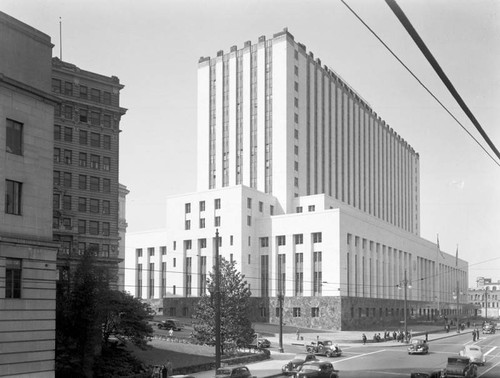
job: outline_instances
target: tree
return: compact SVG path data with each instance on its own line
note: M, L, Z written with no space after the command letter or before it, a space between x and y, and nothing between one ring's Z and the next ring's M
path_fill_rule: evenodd
M236 269L235 262L229 262L221 257L220 266L220 284L221 306L221 344L223 354L224 345L232 344L238 346L244 346L249 344L252 340L255 333L251 326L251 322L248 316L250 307L249 300L251 294L243 275ZM207 281L207 288L210 295L204 294L198 303L194 317L195 319L193 335L197 341L211 345L215 345L215 272L211 272Z
M110 289L109 284L113 279L110 275L110 268L97 263L94 251L88 250L82 256L73 273L64 285L58 285L57 300L56 374L59 376L92 377L96 359L101 354L103 346L107 344L109 337L112 333L124 341L129 340L139 346L144 346L148 337L154 332L147 322L151 315L150 309L139 301L127 294Z

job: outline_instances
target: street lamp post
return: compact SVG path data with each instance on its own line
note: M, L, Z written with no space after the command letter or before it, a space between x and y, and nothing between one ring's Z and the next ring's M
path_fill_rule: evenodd
M408 342L407 317L407 288L411 288L411 284L407 279L407 272L405 268L404 275L404 279L402 283L397 285L398 288L401 289L401 286L404 286L404 336L405 342Z
M282 353L284 352L283 345L283 304L284 296L281 292L278 294L279 310L279 352Z
M220 368L221 364L221 334L220 330L221 316L221 309L220 286L220 278L219 255L219 234L218 229L216 229L215 244L215 301L216 299L215 308L215 358L216 368Z
M459 289L459 281L457 280L456 292L453 293L453 298L456 299L456 315L457 329L457 333L461 332L460 331L459 314L459 298L461 294L463 294Z
M485 321L489 320L488 319L488 315L487 310L488 312L488 285L485 290Z

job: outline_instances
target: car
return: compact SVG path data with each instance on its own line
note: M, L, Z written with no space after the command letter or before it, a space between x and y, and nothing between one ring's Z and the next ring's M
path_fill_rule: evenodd
M412 339L410 344L408 348L408 354L426 354L429 352L429 348L427 342L423 339Z
M215 373L215 378L254 378L248 368L248 367L241 365L237 366L231 366L218 368Z
M467 357L469 358L471 363L482 365L486 364L485 363L485 357L480 346L476 345L467 345L458 353L462 357Z
M262 348L269 348L271 345L270 341L268 339L264 338L260 338L258 339L257 340L257 347Z
M296 374L299 369L305 362L316 361L318 360L316 356L314 354L310 353L304 353L302 354L297 354L295 357L282 367L282 373L286 375L292 375Z
M182 329L181 325L180 324L177 320L173 319L166 319L157 324L158 329L172 330L177 331L181 331Z
M477 366L471 363L469 357L448 357L447 365L443 372L442 376L448 378L477 377Z
M330 340L318 340L317 342L313 342L306 346L306 352L320 355L324 355L328 357L336 357L341 356L342 352L340 348Z
M312 362L307 362L302 365L296 374L294 378L339 378L339 371L334 369L333 364L327 361L310 361Z
M482 333L485 334L494 334L496 331L496 325L490 322L491 323L485 323L482 328Z

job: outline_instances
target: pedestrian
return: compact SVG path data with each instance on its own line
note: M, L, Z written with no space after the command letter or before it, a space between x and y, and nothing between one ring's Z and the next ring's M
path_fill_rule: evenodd
M171 329L167 332L169 332L169 337L173 337L173 329Z
M168 373L167 369L165 365L164 364L161 368L160 372L161 378L167 378L168 374Z
M297 340L301 339L300 338L300 332L298 328L297 327L296 334Z
M474 329L472 333L473 341L474 343L476 340L476 332Z
M426 330L425 335L425 340L427 343L428 339L428 333Z
M393 332L393 338L396 342L397 338L397 334L395 330Z
M170 377L173 375L173 370L172 363L168 360L167 359L166 368L167 372L167 376Z
M365 334L363 333L362 335L363 345L367 344L366 343L367 338Z

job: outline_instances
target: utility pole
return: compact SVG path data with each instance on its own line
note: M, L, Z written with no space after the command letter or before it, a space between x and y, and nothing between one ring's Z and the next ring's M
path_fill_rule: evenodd
M487 318L488 314L488 285L485 290L485 320L487 323L488 316Z
M221 364L221 336L220 332L221 314L221 309L220 286L220 277L219 254L219 234L218 229L216 229L215 240L215 298L216 300L215 309L215 358L216 368L220 368Z
M279 352L282 353L284 352L283 345L283 304L284 296L281 292L278 294L279 308Z
M457 280L457 299L457 311L456 315L457 327L457 333L461 332L460 331L459 316L459 298L460 294L459 287L459 281Z

